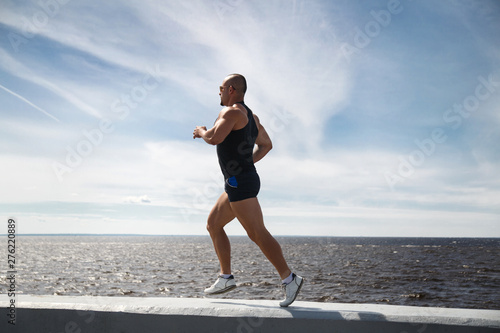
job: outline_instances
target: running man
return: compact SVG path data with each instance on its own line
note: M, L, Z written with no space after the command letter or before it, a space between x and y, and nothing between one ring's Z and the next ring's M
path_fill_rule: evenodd
M259 119L244 103L244 97L247 87L245 77L239 74L231 74L225 78L220 88L221 106L226 106L221 110L213 128L207 130L206 126L197 126L193 133L193 139L201 138L209 144L216 145L219 162L225 181L225 191L219 198L208 216L207 227L220 263L220 275L214 284L204 292L208 294L220 294L236 288L234 277L231 273L231 255L230 243L223 227L236 217L244 228L251 240L257 244L263 253L276 269L282 280L282 285L285 292L285 298L279 305L286 308L294 301L304 282L303 278L291 272L286 262L279 244L264 226L263 215L257 197L260 187L260 180L255 168L254 163L262 159L272 148L272 143L265 129L260 123Z

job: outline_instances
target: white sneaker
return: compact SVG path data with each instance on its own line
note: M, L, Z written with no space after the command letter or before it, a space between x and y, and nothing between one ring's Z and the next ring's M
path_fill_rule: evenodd
M228 279L222 278L224 277L219 276L215 283L209 288L208 288L203 291L207 294L219 294L227 292L236 288L237 287L235 281L234 276L231 275Z
M284 289L285 293L285 298L280 304L281 307L286 307L293 303L295 300L303 284L304 280L303 278L294 274L293 275L293 280L288 284L283 284L282 287Z

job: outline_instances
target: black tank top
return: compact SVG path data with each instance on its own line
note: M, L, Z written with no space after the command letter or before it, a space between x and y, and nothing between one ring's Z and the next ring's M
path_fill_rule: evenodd
M230 177L249 172L256 172L256 171L253 161L253 149L258 133L258 129L254 119L252 111L242 102L237 103L243 105L247 111L248 121L247 125L241 129L231 131L222 143L217 145L217 153L221 169L223 174L226 179Z

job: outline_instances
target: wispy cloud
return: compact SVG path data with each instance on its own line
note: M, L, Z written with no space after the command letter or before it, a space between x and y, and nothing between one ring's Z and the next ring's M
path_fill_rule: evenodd
M70 1L15 52L7 40L0 41L0 71L6 75L0 87L7 95L7 102L17 99L61 121L33 132L34 121L9 113L9 123L24 130L2 133L3 147L25 145L33 148L0 156L3 165L10 165L0 177L3 183L19 190L3 195L0 201L16 202L57 201L71 210L81 201L95 207L84 222L67 215L80 228L94 218L103 218L110 226L133 219L118 213L123 207L148 216L156 228L166 218L174 229L176 220L187 222L175 230L190 230L189 223L204 223L208 210L223 189L214 149L190 137L194 125L211 125L218 113L218 87L226 74L240 72L247 77L249 88L245 101L260 118L273 139L275 149L257 165L263 185L260 195L272 228L286 220L303 233L357 235L409 234L430 235L446 234L447 227L465 235L474 229L474 220L484 219L480 235L500 234L493 222L498 216L499 185L494 176L498 167L498 91L494 94L455 131L447 131L448 139L393 191L388 186L383 172L397 170L400 159L409 157L417 147L414 141L426 139L435 127L444 128L443 113L474 92L478 75L488 76L500 63L496 38L497 24L493 19L498 9L494 1L480 7L477 2L400 1L404 8L350 63L345 60L340 45L352 39L352 32L375 20L370 11L386 9L388 2L338 1L228 1L224 11L208 1L164 2L152 1ZM2 29L22 35L31 12L44 9L35 4L8 2L0 19ZM114 123L116 129L102 138L97 146L87 146L85 133L99 128L100 118L118 119L117 108L133 110L129 116ZM63 163L68 158L68 147L76 151L79 144L82 162L59 184L49 164L55 161ZM143 79L153 67L162 84L146 96L140 89ZM446 228L428 229L446 219ZM40 210L43 220L50 221L49 212ZM92 153L85 156L85 147L92 147ZM109 210L99 210L102 205L109 205Z
M127 203L138 204L151 203L151 199L146 195L141 195L143 196L130 196L123 199L123 202Z
M0 84L0 89L2 89L12 95L16 97L44 114L54 120L58 122L60 122L60 120L48 112L39 107L20 95L14 92Z
M257 6L240 3L221 20L215 4L202 1L194 2L180 6L176 3L147 1L139 3L122 4L119 11L123 15L115 15L109 20L103 15L95 16L93 6L67 6L40 34L68 47L74 48L114 65L139 72L156 62L162 66L162 76L192 93L189 97L204 102L210 96L216 95L215 89L225 74L236 71L244 73L248 77L251 87L248 98L252 100L257 113L262 115L264 120L271 120L274 116L271 110L281 108L294 115L301 125L296 128L296 133L283 142L302 146L310 150L316 149L323 136L317 129L331 116L339 111L338 106L346 100L351 84L348 70L345 66L333 32L326 39L324 32L327 16L322 14L322 4L299 5L295 3L262 3ZM97 115L97 111L45 81L38 83L62 95L80 108ZM116 11L116 6L99 5L99 12ZM308 136L308 140L295 140L299 131ZM21 30L20 21L13 19L8 22ZM132 20L134 24L125 24L125 19ZM280 19L276 18L276 12L282 13ZM279 31L279 37L275 34L268 31ZM114 29L110 25L118 25L120 29ZM86 16L88 20L76 19ZM321 18L318 22L312 19Z
M39 63L36 65L32 65L30 68L24 64L17 60L4 50L0 49L0 59L2 59L1 67L7 72L14 76L35 84L54 93L63 99L69 102L77 108L95 117L100 117L100 112L90 105L79 98L73 93L65 88L65 84L62 80L59 85L50 81L50 77L47 77L46 73L51 71L41 72L37 70L41 67ZM35 68L35 70L31 69L31 68Z

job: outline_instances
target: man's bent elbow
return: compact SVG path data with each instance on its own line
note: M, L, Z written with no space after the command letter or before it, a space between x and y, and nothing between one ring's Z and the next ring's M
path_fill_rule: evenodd
M222 141L218 139L211 137L213 138L206 138L205 140L208 144L213 145L217 145L221 143Z
M273 146L272 143L268 143L270 144L266 144L263 148L263 150L267 151L265 152L268 153L271 149L272 151Z

